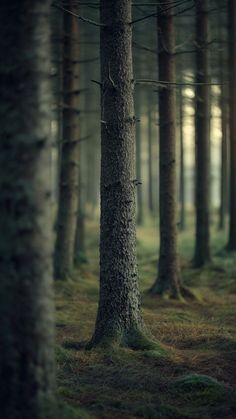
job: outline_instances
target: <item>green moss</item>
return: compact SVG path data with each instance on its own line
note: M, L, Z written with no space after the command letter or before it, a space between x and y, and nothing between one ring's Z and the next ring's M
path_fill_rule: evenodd
M161 348L160 347L159 343L150 338L142 331L137 329L133 329L127 336L125 339L125 343L131 348L135 350L140 350L145 351L143 350L157 351Z
M160 358L164 359L169 358L169 355L167 351L163 347L159 346L158 349L152 350L148 350L144 352L144 356L147 358L154 359L160 359Z
M203 389L211 387L223 387L222 384L212 377L205 375L193 374L189 374L180 377L175 380L174 384L175 388L184 391L190 392L194 390Z

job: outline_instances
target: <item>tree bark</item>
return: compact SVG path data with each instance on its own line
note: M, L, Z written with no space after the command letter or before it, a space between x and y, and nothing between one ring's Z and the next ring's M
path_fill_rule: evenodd
M169 86L159 90L159 110L160 132L160 164L159 168L160 190L160 250L158 270L158 277L151 289L151 293L160 295L169 294L173 298L180 298L180 269L177 251L177 222L176 209L177 205L176 188L176 103L175 90L173 86ZM159 72L159 79L167 81L174 84L176 80L175 67L175 58L174 54L175 42L174 23L172 14L170 9L163 13L158 13L157 23L158 25L158 46L159 52L158 56Z
M207 45L208 39L208 15L207 10L208 4L208 0L199 0L196 4L196 46L197 50L196 57L196 82L206 84L196 86L195 95L195 108L196 162L196 228L195 251L193 263L195 267L200 267L210 260L210 250L209 211L210 181L210 120L209 91L208 62L208 49Z
M229 97L230 119L229 125L230 135L230 212L229 210L230 220L229 230L228 249L231 250L236 250L236 216L235 218L236 210L236 4L234 0L228 0L228 20L229 30L228 34L229 38L229 72L230 80Z
M78 46L79 32L78 19L68 13L63 13L64 22L63 27L64 31L63 50L63 105L63 138L61 150L61 163L59 191L59 202L57 226L57 235L55 253L55 279L65 279L68 274L70 274L74 266L74 258L76 227L77 222L78 200L79 158L79 138L78 105L79 82ZM72 0L68 0L67 5L68 9L73 12L78 13L77 7Z
M46 415L47 403L53 399L54 377L54 347L52 272L52 252L53 248L52 225L50 202L51 191L50 184L50 118L51 98L49 50L49 16L50 0L20 1L16 0L12 1L2 0L0 7L0 85L1 93L0 116L0 259L1 266L0 275L0 313L1 323L0 346L0 417L4 419L43 419L50 417Z
M109 346L114 344L123 345L141 349L152 347L153 343L143 336L143 323L140 308L140 298L138 286L138 277L136 257L135 204L136 193L134 180L135 172L135 123L133 97L132 40L131 13L131 0L102 0L100 5L101 23L106 26L101 27L101 79L102 83L101 100L102 109L101 140L101 227L100 250L100 296L95 331L89 347L100 345Z

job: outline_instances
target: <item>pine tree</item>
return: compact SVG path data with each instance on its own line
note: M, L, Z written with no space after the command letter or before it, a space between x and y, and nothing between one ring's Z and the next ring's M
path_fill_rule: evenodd
M63 136L61 148L59 191L59 203L57 225L57 235L55 253L55 279L65 279L66 275L70 274L73 269L74 263L76 231L78 207L79 158L79 126L78 117L79 75L78 50L79 34L78 19L69 13L63 12L63 69L63 103L61 104L63 109ZM66 7L73 13L77 13L77 6L72 0L68 0Z
M229 100L230 116L229 128L230 130L230 222L229 231L228 250L236 250L236 220L235 216L236 212L236 4L234 0L228 0L228 22L229 54L229 58L230 94Z
M210 141L209 137L210 133L210 115L208 63L208 16L207 12L208 4L208 0L199 0L196 4L196 46L197 50L196 57L196 82L197 84L195 94L195 110L196 154L196 193L195 197L196 209L196 234L194 260L193 261L195 267L200 267L210 260L210 252L209 209L210 183Z
M158 269L158 277L151 289L151 293L161 295L167 293L173 298L179 298L181 293L180 288L180 269L177 251L177 244L176 209L177 205L176 190L176 104L175 89L173 85L176 81L174 48L175 44L174 22L171 9L167 7L165 12L159 12L157 17L158 33L158 46L159 80L169 82L170 86L160 89L159 94L159 110L160 132L160 164L159 168L160 184L160 251Z
M143 323L140 310L140 299L138 287L138 277L136 257L135 206L136 187L134 178L135 170L135 123L133 97L134 86L132 64L132 49L131 0L102 0L100 5L101 21L101 96L102 112L101 139L102 143L101 178L101 228L100 251L100 296L95 331L90 346L119 344L141 349L152 347L153 343L143 336Z
M0 346L0 418L5 419L45 419L48 402L53 398L54 378L54 336L53 313L52 272L52 252L53 248L52 221L50 202L50 113L51 101L49 77L50 73L49 46L49 20L50 0L14 1L2 0L0 6L0 86L1 92L0 115L0 256L1 263L0 278L0 315L1 323Z

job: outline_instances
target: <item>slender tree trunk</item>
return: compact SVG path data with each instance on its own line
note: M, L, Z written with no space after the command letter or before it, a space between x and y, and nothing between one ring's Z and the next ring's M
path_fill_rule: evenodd
M152 165L153 159L153 148L152 127L152 98L148 96L147 101L148 99L148 152L148 203L150 214L152 215L154 214L153 193L153 163Z
M228 104L227 102L228 90L225 84L225 62L226 58L224 50L221 47L219 50L218 62L219 70L219 80L221 85L221 89L219 99L219 106L221 110L221 158L220 181L220 196L219 219L219 230L223 230L225 227L225 217L227 212L228 206L228 183L229 179L228 174L228 135L227 131L228 125ZM220 12L218 22L219 25L218 32L219 39L224 40L224 27L222 19L222 15ZM217 4L220 8L221 4L220 0L218 0Z
M177 244L176 209L177 205L176 190L176 103L175 90L173 86L159 90L159 109L160 131L160 165L159 169L160 183L160 250L158 272L158 276L156 281L151 289L151 293L162 295L166 293L172 295L170 296L177 299L180 295L180 270L177 252ZM175 59L174 52L175 42L174 25L172 13L170 9L164 14L158 12L157 25L158 23L159 75L159 79L173 83L176 81L175 68Z
M223 74L221 74L221 84L222 82L220 98L221 116L221 131L222 135L221 142L221 168L220 191L220 200L219 223L219 229L222 230L225 228L225 217L227 212L228 202L228 146L227 123L228 113L227 104L226 89L224 85L223 86L224 80Z
M209 86L206 84L209 82L208 71L208 49L207 45L208 39L208 16L207 12L208 0L199 0L196 4L196 46L197 50L196 57L196 82L205 84L196 86L195 98L196 104L195 110L196 154L196 232L195 251L193 263L195 267L200 267L210 260L210 245L209 216L210 176L210 141L209 137L210 131L210 125Z
M79 265L81 260L85 257L85 217L84 208L83 195L82 174L82 168L80 163L79 170L79 202L78 209L77 224L76 229L75 250L75 265ZM81 153L80 151L80 155L81 157Z
M236 182L236 5L235 0L228 0L228 18L229 30L228 34L229 38L229 63L230 89L229 97L230 119L229 127L230 131L230 222L229 231L228 250L236 250Z
M141 145L142 141L141 136L141 108L142 110L141 101L142 99L140 91L137 91L136 98L137 103L136 106L136 113L138 116L138 121L136 125L136 176L137 180L141 183L142 179L142 149ZM143 222L143 201L142 186L140 183L137 188L137 224L142 226Z
M46 405L52 400L54 384L54 347L52 272L52 256L53 244L50 202L51 193L50 182L50 125L51 87L49 81L50 68L49 51L49 19L50 1L46 0L34 1L2 0L0 7L0 87L1 93L0 116L0 255L1 262L0 279L0 313L1 323L0 346L0 418L5 419L45 419L53 416L46 415Z
M181 231L185 230L185 223L186 219L185 208L185 178L184 145L184 124L183 97L182 88L180 88L179 95L179 123L180 145L180 171L179 186L180 208L180 229Z
M143 324L140 309L140 302L136 256L135 203L136 192L134 179L135 173L135 124L133 96L132 42L131 11L131 0L102 0L100 8L101 14L101 23L106 26L101 26L101 67L102 95L101 100L102 110L101 121L102 154L101 167L101 227L100 250L100 296L95 331L90 346L119 344L141 349L152 347L153 343L142 335Z
M79 30L78 23L78 19L68 13L64 13L64 38L63 83L63 140L61 150L61 163L59 201L57 228L57 236L55 254L55 279L64 279L72 271L74 264L74 255L78 205L78 182L79 172L78 168L79 158L79 150L78 109L79 79L78 48ZM67 8L73 12L78 12L73 0L68 0Z

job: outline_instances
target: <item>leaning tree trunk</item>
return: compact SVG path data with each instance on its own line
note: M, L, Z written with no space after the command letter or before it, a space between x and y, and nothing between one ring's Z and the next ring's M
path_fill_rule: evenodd
M209 214L210 176L209 172L210 168L210 117L209 96L208 61L208 49L207 45L208 39L208 16L207 12L208 0L199 0L196 4L196 46L197 50L196 57L196 83L200 83L196 86L195 97L195 124L196 146L196 196L195 200L196 206L196 230L195 251L193 263L195 267L200 267L210 260L210 249Z
M78 104L79 86L79 74L78 51L79 32L78 21L75 17L70 14L65 12L63 16L64 20L63 31L64 29L63 37L64 41L63 48L63 101L62 105L63 109L63 137L61 149L61 167L59 185L59 202L57 226L57 235L55 253L55 279L64 279L72 271L74 264L75 238L76 232L78 204L79 154ZM68 0L67 5L68 9L73 12L77 12L77 7L72 0Z
M0 255L1 262L0 279L0 313L1 323L0 346L0 418L5 419L44 419L48 417L45 410L47 403L51 400L54 386L54 336L53 313L52 272L52 252L53 248L52 225L50 202L50 112L51 100L49 80L50 69L49 54L49 16L50 0L21 1L15 0L2 0L0 7L0 81L1 93L0 116Z
M132 57L131 0L102 0L100 8L101 16L101 83L102 124L101 129L101 151L102 155L101 166L101 227L100 250L100 296L95 331L90 346L103 345L123 344L135 348L142 348L154 346L151 342L142 335L143 324L140 309L140 299L138 285L138 276L136 258L135 201L136 194L134 177L135 173L135 123L133 97L134 84L133 80Z
M180 270L177 250L176 206L177 208L176 187L176 105L175 89L172 84L176 82L175 65L175 58L174 54L175 40L173 16L170 9L164 13L158 13L157 23L158 25L158 46L159 80L171 83L168 87L160 89L159 94L159 110L160 132L160 164L159 168L160 184L160 250L158 272L158 277L151 289L151 293L160 295L167 294L174 298L180 297Z
M236 4L235 0L228 0L229 28L229 64L230 86L230 95L229 99L230 115L230 160L230 222L229 231L228 250L236 250L236 182Z

